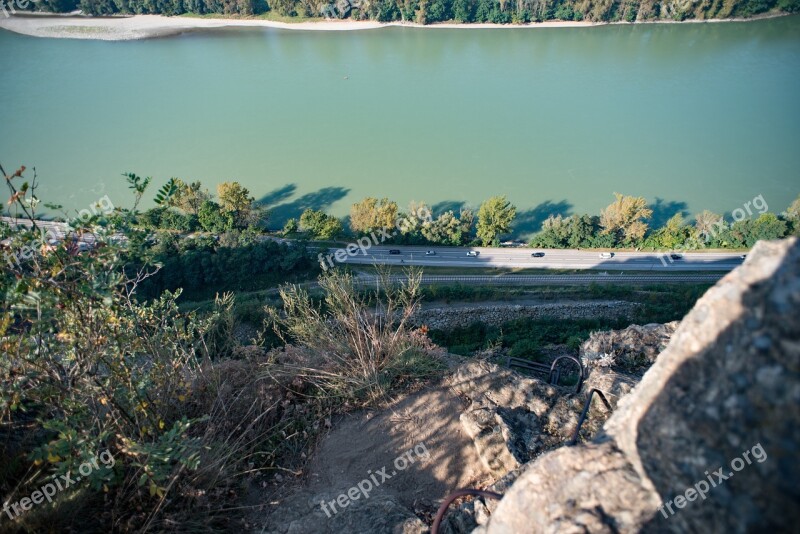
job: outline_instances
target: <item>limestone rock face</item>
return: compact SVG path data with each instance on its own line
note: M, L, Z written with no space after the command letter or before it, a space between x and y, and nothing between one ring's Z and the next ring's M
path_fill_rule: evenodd
M594 368L581 393L574 394L574 386L558 387L549 384L538 378L525 376L506 368L482 360L471 360L457 368L448 381L451 389L470 404L460 416L461 427L470 438L483 464L499 480L487 489L502 494L507 490L532 459L546 452L563 446L571 438L591 387L599 387L608 393L612 403L630 391L640 377L616 372L606 368ZM485 526L497 505L496 500L477 498L455 508L448 514L440 532L444 534L463 534ZM607 410L594 407L589 412L582 429L582 436L593 436L608 417Z
M508 430L504 436L500 427L504 422L497 410L480 407L474 407L460 415L460 420L466 433L472 440L483 463L491 472L501 476L509 471L518 468L521 462L512 454L507 440Z
M523 376L514 371L485 361L473 360L461 365L448 380L453 391L471 403L460 417L462 428L473 441L482 461L498 478L526 463L538 454L564 443L574 430L583 404L583 397L570 395L572 388L556 387L536 378Z
M581 360L586 368L604 367L627 372L635 372L649 367L667 346L678 325L677 321L664 324L632 325L622 330L596 332L592 333L589 339L582 344L580 351Z
M796 239L758 243L743 266L730 273L704 296L678 326L668 346L630 394L623 398L602 432L589 444L557 449L528 464L495 510L487 526L475 530L488 533L655 532L791 532L800 524L800 460L800 247Z

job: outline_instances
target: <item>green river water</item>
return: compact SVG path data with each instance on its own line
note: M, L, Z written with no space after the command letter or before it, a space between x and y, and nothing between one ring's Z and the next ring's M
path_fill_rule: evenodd
M743 23L638 25L535 29L424 29L398 28L345 32L238 29L135 42L107 42L32 38L0 31L0 126L0 160L7 171L22 164L37 168L44 199L82 209L107 193L116 205L130 203L121 172L152 176L158 186L171 176L214 184L237 179L273 209L273 226L311 206L342 215L363 196L390 197L402 204L421 199L439 208L476 205L491 195L505 194L519 207L519 234L534 231L549 213L596 213L612 200L613 191L644 196L654 204L658 222L683 209L689 215L706 208L726 214L761 194L772 211L781 212L800 191L800 16Z

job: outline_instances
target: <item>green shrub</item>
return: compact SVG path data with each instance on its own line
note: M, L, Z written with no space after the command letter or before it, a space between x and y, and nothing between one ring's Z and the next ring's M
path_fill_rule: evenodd
M587 338L580 336L574 335L576 336L571 336L567 339L566 343L568 347L572 350L577 353L579 350L581 345Z
M22 262L5 267L0 274L0 436L0 495L13 503L62 474L77 471L79 466L102 453L114 458L113 466L95 470L72 491L62 491L52 505L41 505L19 519L20 528L31 532L53 530L92 530L90 524L103 523L96 531L112 531L124 523L124 530L170 530L169 526L194 521L213 531L216 520L196 507L195 495L227 495L230 488L242 485L243 473L275 465L277 446L264 450L273 443L281 413L275 403L283 390L260 383L252 362L237 363L241 372L232 374L230 364L222 371L215 361L231 349L231 297L223 298L206 315L179 311L176 301L181 292L165 292L150 300L136 300L136 291L154 267L143 258L142 270L127 271L123 268L133 249L144 243L149 232L137 229L135 212L121 209L111 217L97 216L85 221L59 245L35 248L36 254ZM24 168L7 178L13 204L35 224L31 200L35 189L23 183ZM0 227L0 235L14 247L34 245L42 238L35 230L16 230ZM98 247L79 253L72 244L72 238L89 230L97 236ZM104 514L62 513L78 510L83 502L104 502ZM139 179L136 184L139 197L147 185ZM118 240L116 232L123 232L129 240ZM63 524L51 518L60 513Z
M529 339L525 339L514 344L508 355L512 357L535 361L541 361L543 357L539 350L538 344L534 341Z

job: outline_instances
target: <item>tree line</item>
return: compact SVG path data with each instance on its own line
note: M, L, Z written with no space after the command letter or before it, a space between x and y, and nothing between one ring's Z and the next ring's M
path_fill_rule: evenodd
M615 200L597 215L579 214L568 216L553 213L543 223L540 231L531 237L530 246L540 248L632 248L657 249L748 248L760 240L778 239L790 235L800 235L800 195L781 216L761 210L754 214L737 213L728 221L721 215L705 210L689 220L681 213L676 213L661 227L651 227L653 212L644 198L615 193ZM406 212L394 201L369 197L352 205L349 220L349 233L341 221L319 210L307 209L298 220L290 219L282 232L288 237L305 237L324 240L348 236L366 235L382 228L394 228L399 217L408 221L388 242L409 245L496 246L512 231L517 209L505 196L495 196L482 203L476 213L466 208L456 212L449 210L425 220L408 215L431 210L422 202L411 202Z
M380 199L368 197L352 205L349 218L349 233L345 229L343 223L334 217L310 208L304 211L298 220L290 218L283 230L283 234L289 237L307 236L312 239L333 239L349 235L354 236L366 235L386 229L398 229L388 240L392 243L410 245L433 244L457 246L480 244L486 245L498 245L501 236L509 232L517 210L504 196L495 196L484 202L476 213L465 207L456 214L453 210L446 211L433 218L431 209L424 202L411 202L407 211L402 211L397 203L386 198ZM424 213L429 217L420 217Z
M533 236L530 245L534 247L555 248L637 248L653 250L694 250L708 248L729 248L738 249L751 247L759 240L779 239L791 235L800 235L800 195L791 205L788 210L779 216L765 211L754 218L750 216L735 217L728 221L722 215L706 210L696 215L693 220L687 220L682 213L676 213L663 226L654 228L649 225L653 213L643 198L615 194L615 201L597 216L585 214L568 216L552 215L545 220L539 233Z
M165 201L146 211L136 213L135 220L143 238L137 254L130 258L132 267L152 260L164 267L141 284L138 295L151 299L166 290L183 289L185 297L192 299L208 298L207 288L242 291L313 276L319 269L303 243L307 240L329 241L355 238L384 230L393 229L386 244L446 246L498 246L513 230L518 209L504 196L494 196L483 202L478 209L447 210L434 216L430 207L423 202L411 202L406 209L390 199L369 197L352 204L348 218L342 219L318 209L307 208L298 218L289 219L279 235L294 240L292 244L280 243L267 234L268 210L258 205L248 190L237 182L222 182L215 197L199 182L189 183L174 179L161 189L169 193ZM759 240L777 239L790 235L800 235L800 196L780 215L767 212L765 201L755 205L756 211L749 216L741 209L726 221L725 216L706 210L689 219L679 212L659 227L652 226L653 212L644 198L615 193L614 200L598 214L549 215L528 243L534 248L635 248L649 250L692 250L708 248L748 249Z
M687 220L683 213L676 213L661 227L652 227L652 211L645 198L614 193L614 201L598 214L550 215L530 241L530 246L546 248L634 248L655 249L747 248L759 241L800 234L800 195L781 216L769 213L763 197L754 198L755 213L736 209L728 222L722 215L706 210ZM483 202L477 211L467 208L445 211L433 216L431 208L423 202L412 201L404 211L398 203L387 198L367 197L353 204L345 221L318 209L308 208L297 218L288 219L281 234L292 239L329 240L361 236L385 229L397 229L387 242L404 245L495 246L512 232L518 209L504 196L494 196ZM199 182L188 183L173 178L168 184L169 198L158 206L137 215L137 223L141 228L157 233L163 256L171 261L174 254L191 249L237 248L255 246L265 232L269 211L257 203L247 188L236 182L224 182L218 185L216 198ZM197 232L195 239L179 239L174 232L188 233Z
M680 0L627 0L620 2L610 2L599 0L519 0L512 2L501 0L351 0L343 2L328 0L41 0L34 5L34 9L56 12L67 12L78 9L90 15L127 14L153 14L176 15L188 13L252 16L271 12L284 16L349 18L354 20L401 21L425 24L448 21L467 23L494 23L501 24L538 22L550 20L583 20L597 22L675 20L747 17L771 11L796 12L800 9L800 0L732 0L724 2L687 2Z

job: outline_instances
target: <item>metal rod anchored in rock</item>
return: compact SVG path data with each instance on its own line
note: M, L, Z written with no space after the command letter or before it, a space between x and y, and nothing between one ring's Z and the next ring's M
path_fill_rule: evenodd
M590 392L582 412L580 416L573 436L567 444L568 446L572 446L576 444L579 437L580 431L588 413L594 393L597 393L599 397L610 412L612 408L605 395L601 390L594 388Z

